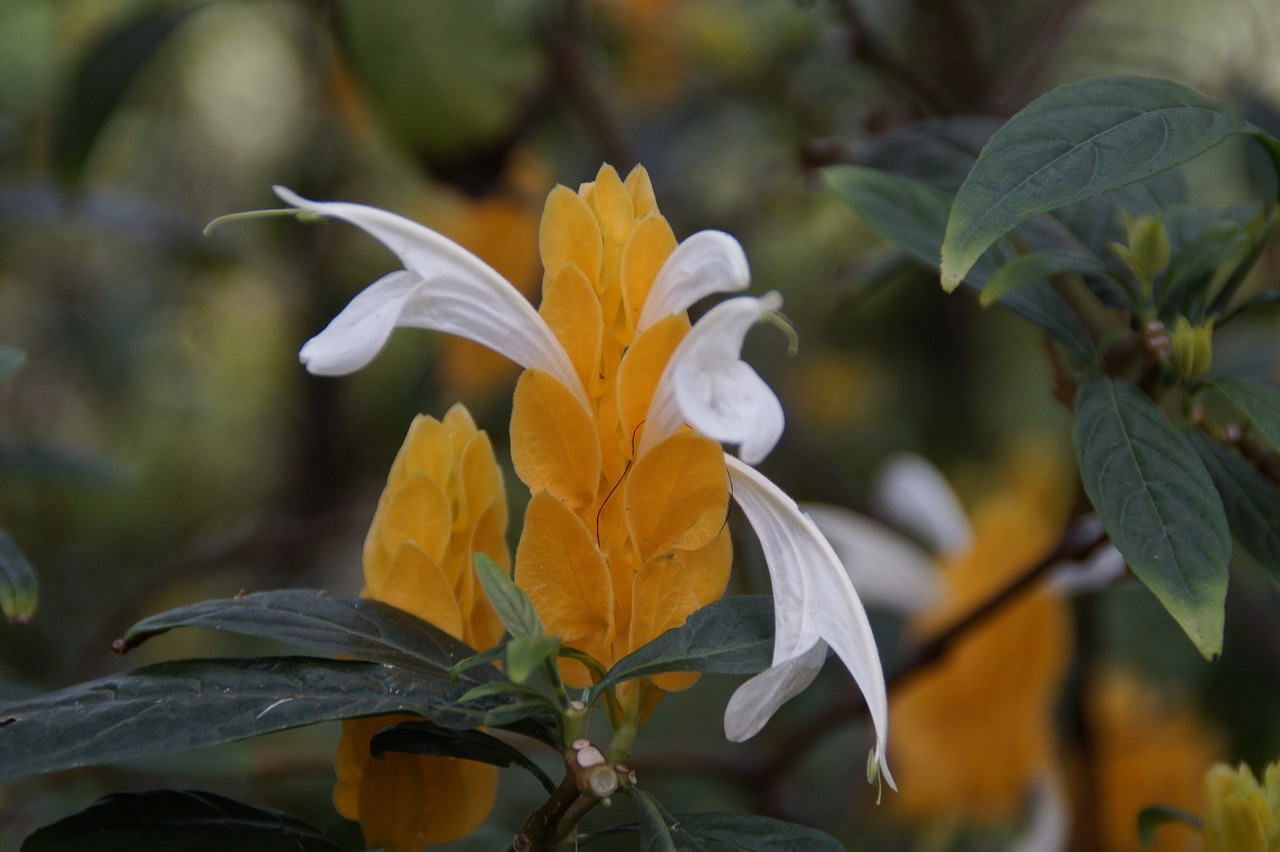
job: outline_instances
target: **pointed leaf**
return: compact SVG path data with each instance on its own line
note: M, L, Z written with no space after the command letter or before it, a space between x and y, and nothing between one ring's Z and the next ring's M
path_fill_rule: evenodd
M1199 430L1191 433L1191 440L1212 478L1222 500L1231 532L1236 541L1259 565L1280 581L1280 488L1238 454L1212 440Z
M1211 386L1225 396L1233 405L1246 415L1256 429L1274 449L1280 450L1280 389L1274 386L1234 379L1221 379L1211 383Z
M980 294L980 303L986 307L1018 288L1065 273L1105 273L1105 268L1093 254L1081 251L1061 250L1057 251L1039 251L1020 256L999 267L986 283Z
M533 604L524 591L517 586L511 577L486 554L476 552L473 556L474 569L489 600L502 623L513 638L536 637L545 635L545 631Z
M753 814L707 813L673 816L652 795L633 787L627 790L635 802L639 816L638 823L620 826L594 835L590 839L614 833L639 830L643 852L841 852L844 848L834 837L815 829Z
M1256 133L1272 155L1275 142L1216 102L1171 81L1131 77L1103 77L1061 86L1030 103L992 136L956 196L942 249L943 287L951 291L990 245L1016 226L1041 213L1099 195L1182 164L1237 133Z
M545 636L530 636L512 639L507 643L505 663L507 676L515 683L524 684L530 676L544 664L554 661L557 657L561 646L559 637Z
M0 378L13 372L24 364L27 357L26 353L22 350L5 344L0 344Z
M533 774L549 793L554 793L557 786L540 767L519 750L494 737L475 730L459 730L442 727L429 721L416 722L403 722L379 732L370 740L370 750L376 758L387 752L396 752L445 756L486 763L501 767L518 766Z
M1230 542L1224 509L1210 478L1186 439L1172 427L1152 401L1130 384L1099 375L1085 383L1077 394L1075 436L1084 488L1109 536L1139 579L1150 588L1207 659L1216 657L1221 647Z
M38 595L38 586L36 577L24 556L10 536L0 529L0 611L10 623L26 623L35 612Z
M278 657L251 659L214 659L167 662L113 675L0 708L0 780L140 756L183 750L331 720L396 712L428 715L439 724L467 728L478 725L492 701L461 708L457 702L468 687L383 664L302 657Z
M594 702L606 690L624 681L673 671L730 674L757 674L770 666L773 654L774 634L773 598L769 596L731 596L712 603L694 612L682 626L671 629L617 662L592 689L589 703Z
M196 627L260 637L307 649L395 666L432 677L449 678L453 666L475 655L475 651L436 627L387 603L355 597L333 596L314 590L292 589L251 594L241 597L206 601L149 617L133 626L116 648L124 653L152 637L177 627ZM500 675L490 667L477 667L457 676L467 686L496 679Z
M242 852L343 852L343 846L330 839L319 829L282 812L248 805L216 794L198 791L153 790L108 795L84 810L36 831L23 842L20 852L59 852L70 849L91 849L97 852L206 852L215 848Z
M1156 842L1159 827L1165 823L1178 822L1192 827L1198 830L1203 829L1203 821L1195 815L1174 807L1165 805L1153 805L1142 809L1137 816L1137 831L1140 842L1145 846L1150 846Z

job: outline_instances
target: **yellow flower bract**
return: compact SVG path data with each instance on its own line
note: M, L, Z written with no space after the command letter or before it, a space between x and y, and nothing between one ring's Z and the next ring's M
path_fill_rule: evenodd
M561 185L548 196L539 234L545 274L540 314L563 345L588 394L587 409L574 392L546 373L527 369L517 384L510 428L515 471L533 492L516 558L515 579L533 601L548 631L608 666L722 595L728 576L732 552L725 522L729 493L723 451L716 442L684 429L635 458L646 415L668 360L691 326L684 314L668 316L637 332L637 321L659 271L678 243L658 210L647 173L638 167L624 181L607 165L576 193ZM619 691L637 722L661 694L631 684ZM670 674L652 679L660 689L683 688L693 682L690 675ZM584 666L567 661L565 679L580 687L591 679Z
M486 434L477 430L468 412L461 406L454 406L441 421L423 416L416 418L392 467L364 548L365 595L408 611L478 649L490 648L501 638L503 628L472 571L472 553L485 553L505 568L510 564L504 537L507 513L502 477ZM338 778L334 793L335 806L344 816L359 821L369 848L382 846L391 852L419 852L430 843L445 843L474 831L488 816L496 796L497 769L490 765L441 757L394 753L377 760L369 753L370 738L381 729L413 717L383 716L344 722L335 762Z
M1264 783L1260 785L1250 768L1243 764L1235 771L1223 763L1209 769L1205 782L1208 805L1204 828L1205 852L1280 852L1280 760L1267 766L1264 775Z

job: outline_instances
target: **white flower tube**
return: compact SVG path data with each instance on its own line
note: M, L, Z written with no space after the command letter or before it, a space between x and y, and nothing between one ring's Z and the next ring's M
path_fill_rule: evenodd
M759 538L771 578L775 605L775 638L773 667L743 684L730 702L725 721L726 735L735 741L752 737L780 705L811 682L826 650L816 650L819 644L829 645L849 670L865 698L876 733L875 758L885 782L897 789L886 763L887 726L887 697L882 667L865 610L837 555L811 519L776 485L742 461L726 454L726 462L734 496Z
M739 297L717 304L694 325L676 349L665 368L649 408L639 454L671 434L686 422L701 434L721 442L739 445L740 457L749 464L759 463L773 449L783 431L784 417L780 401L761 377L740 356L746 333L759 319L781 307L781 297L775 292L760 298Z
M274 189L284 202L317 215L343 220L364 230L396 254L406 271L389 274L364 290L322 331L304 345L299 356L310 372L320 375L340 375L353 372L368 364L379 353L395 327L415 327L453 334L478 342L526 368L539 368L551 374L587 404L586 392L565 350L531 304L495 270L457 244L426 227L386 211L360 204L309 201L281 186Z
M730 235L719 231L702 231L692 235L680 243L664 264L649 291L636 324L636 334L668 315L685 311L701 298L718 292L734 292L746 289L750 281L749 267L741 244Z

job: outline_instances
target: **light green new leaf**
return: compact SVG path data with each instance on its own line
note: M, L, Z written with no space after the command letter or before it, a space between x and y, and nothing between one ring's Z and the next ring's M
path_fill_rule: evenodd
M1280 450L1280 388L1236 379L1221 379L1211 383L1212 387L1223 395L1248 418L1255 428L1273 448Z
M0 378L18 369L25 361L27 356L24 351L8 345L0 344Z
M514 582L510 576L488 556L482 553L474 553L473 558L474 570L489 600L502 623L513 638L539 637L545 635L545 630L531 600Z
M1198 429L1191 433L1191 441L1211 476L1222 500L1232 535L1244 550L1264 569L1280 581L1280 488L1238 454L1214 441Z
M512 682L524 684L532 674L545 664L556 660L561 647L561 640L557 637L542 635L513 638L506 645L505 663L507 676Z
M1138 578L1153 592L1206 658L1214 659L1221 650L1230 543L1226 514L1212 481L1190 444L1166 419L1153 402L1129 383L1098 375L1081 386L1077 395L1075 437L1084 488L1106 531Z
M207 852L218 849L240 852L343 852L344 847L327 837L322 830L282 812L249 805L214 793L185 790L151 790L113 794L98 800L88 808L36 831L23 842L20 852L63 852L70 849L90 849L96 852Z
M1169 81L1134 77L1101 77L1061 86L1035 100L994 133L954 199L941 252L943 289L953 290L990 245L1004 234L1036 215L1122 187L1186 162L1234 135L1252 132L1276 159L1276 142L1216 102L1192 90Z
M35 575L16 543L4 531L0 529L0 611L10 623L26 623L35 612L38 598L38 583Z

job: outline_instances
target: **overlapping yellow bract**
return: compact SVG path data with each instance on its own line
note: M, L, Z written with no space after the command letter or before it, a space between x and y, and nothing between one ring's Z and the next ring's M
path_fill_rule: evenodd
M393 465L364 547L365 597L387 602L422 618L477 649L488 649L502 637L502 626L477 581L472 566L472 553L485 553L506 569L510 561L504 538L507 513L502 477L486 434L478 431L466 409L457 404L439 421L422 415L415 419ZM344 722L335 762L338 778L334 793L335 806L344 816L359 821L369 848L382 846L391 852L419 852L431 843L445 843L472 832L488 817L496 794L497 770L491 765L442 757L391 753L378 760L369 753L370 738L379 730L409 717L383 716Z
M1280 852L1280 760L1266 767L1261 785L1247 765L1241 764L1237 771L1224 764L1215 765L1208 773L1205 781L1209 808L1204 821L1204 852Z
M661 319L637 334L636 325L660 269L678 243L657 209L647 172L637 167L624 183L611 166L602 167L595 180L575 191L559 186L548 197L539 235L545 274L541 314L568 353L591 399L588 411L554 377L528 369L517 385L512 418L512 451L516 472L534 492L517 552L515 578L534 603L548 631L608 666L723 594L732 554L725 524L729 493L723 451L717 443L684 429L652 447L637 461L636 454L649 406L668 360L691 326L682 314ZM564 675L571 685L583 686L591 679L585 667L568 661ZM662 689L682 688L693 682L688 675L665 675L653 680ZM641 699L633 688L630 713L656 698Z

